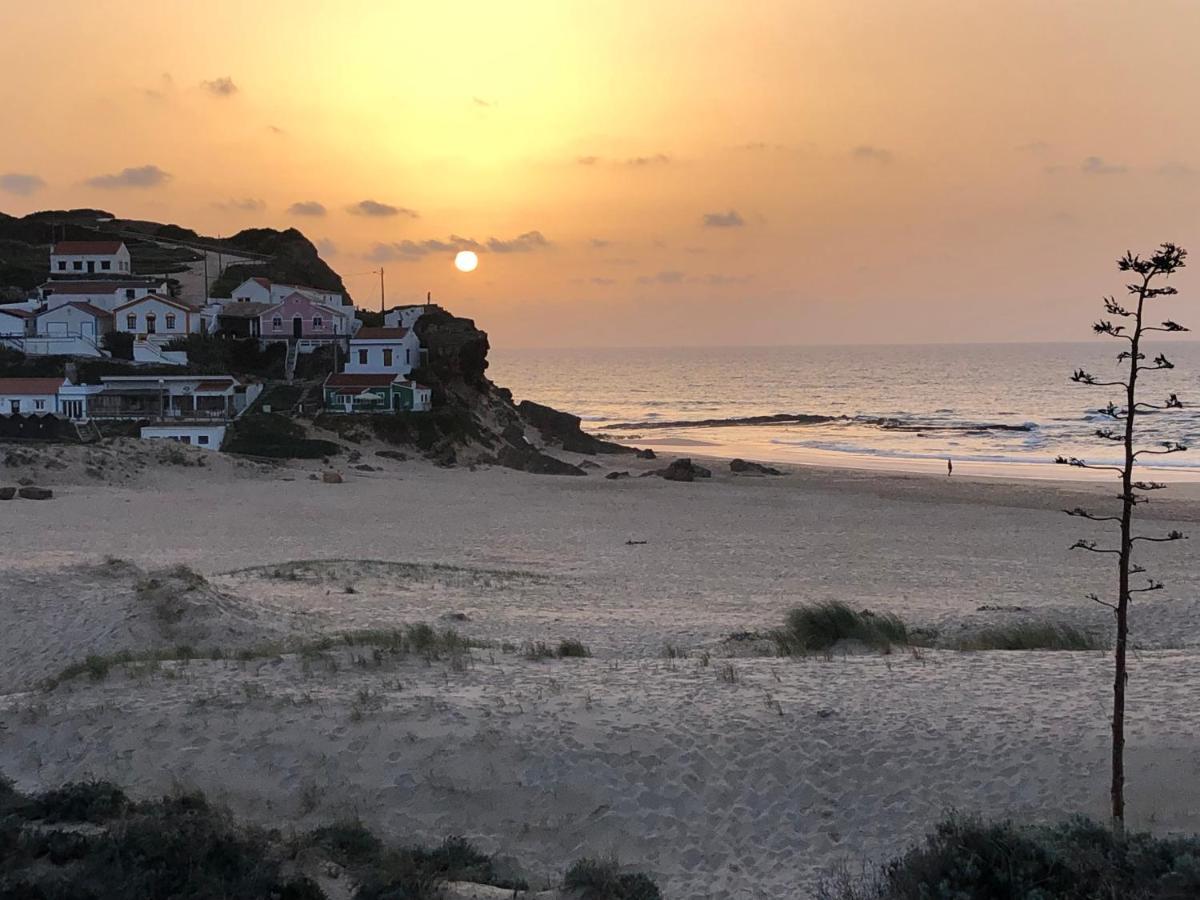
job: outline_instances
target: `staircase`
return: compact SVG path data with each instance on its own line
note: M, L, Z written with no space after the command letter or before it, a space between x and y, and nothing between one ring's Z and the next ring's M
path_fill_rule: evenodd
M293 382L298 355L298 343L294 341L289 341L287 353L285 361L285 377L288 384Z
M85 422L80 422L71 420L78 438L81 444L96 442L102 440L102 435L97 424L94 420L89 420Z

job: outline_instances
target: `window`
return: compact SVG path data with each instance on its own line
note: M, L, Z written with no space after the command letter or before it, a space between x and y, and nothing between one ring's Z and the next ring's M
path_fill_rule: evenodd
M107 271L111 269L111 262L106 260L101 261L101 269Z
M410 364L411 362L410 356L411 352L407 347L405 350L405 360L406 364Z
M82 271L83 267L82 261L75 260L72 264L73 269L77 271Z
M135 299L135 289L125 289L125 293L126 299L130 300Z
M393 362L393 349L383 349L383 364L386 368L392 366Z
M58 271L66 271L66 261L58 261L57 265Z
M206 435L197 435L197 444L202 445L209 445L209 437Z
M165 319L165 327L169 330L173 330L176 326L176 316L173 314L166 314Z
M45 401L40 399L34 400L34 405L36 410L43 410L45 407Z
M323 327L323 321L322 317L318 316L313 316L312 323L314 328L319 328Z
M272 328L277 331L282 329L282 319L279 315L272 318Z
M361 348L358 352L358 365L368 365L369 351Z
M130 331L137 331L137 318L136 314L127 314L127 329Z

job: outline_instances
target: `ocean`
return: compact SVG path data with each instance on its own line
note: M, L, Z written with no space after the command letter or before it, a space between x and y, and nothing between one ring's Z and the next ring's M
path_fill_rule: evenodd
M1083 387L1069 378L1080 365L1098 376L1117 376L1117 341L1074 343L848 346L491 350L490 378L513 391L517 399L530 399L581 416L585 428L599 436L668 452L774 461L945 471L947 458L970 470L1056 477L1078 474L1052 462L1057 455L1079 457L1095 463L1117 463L1120 447L1094 437L1097 429L1114 423L1098 411L1110 401L1121 402L1120 388ZM1152 341L1150 357L1164 351L1176 369L1144 374L1139 382L1141 399L1157 403L1176 392L1185 409L1144 415L1138 422L1143 445L1173 440L1196 445L1196 450L1152 459L1155 468L1179 478L1200 477L1200 342ZM763 416L787 417L771 423L737 421Z

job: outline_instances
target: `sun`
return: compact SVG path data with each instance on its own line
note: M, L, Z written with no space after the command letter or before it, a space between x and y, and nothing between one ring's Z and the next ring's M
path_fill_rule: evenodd
M470 272L475 270L478 264L478 257L476 253L468 250L457 252L454 263L458 270L465 273Z

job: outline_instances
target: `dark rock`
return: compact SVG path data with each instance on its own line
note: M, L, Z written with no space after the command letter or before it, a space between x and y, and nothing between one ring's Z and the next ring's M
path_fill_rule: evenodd
M6 487L0 487L0 501L12 500L16 495L17 490L16 487L8 486Z
M19 489L18 494L21 498L31 500L47 500L53 498L53 491L48 488L28 486L24 486Z
M631 477L629 471L614 471L606 474L605 478L609 480L614 480Z
M321 473L321 482L328 484L339 484L343 483L343 478L341 474L335 471L326 471Z
M407 461L409 457L406 453L396 450L389 450L388 449L375 451L375 455L379 457L396 461Z
M355 470L367 472L373 472L380 471L378 468L368 464L363 463L353 466Z
M701 466L695 465L690 458L680 458L672 462L664 469L659 470L655 473L667 480L686 482L690 482L698 478L711 478L711 471Z
M443 614L442 618L446 620L463 622L470 621L470 619L468 615L462 612L450 612Z
M768 466L757 463L744 460L739 458L736 458L730 461L730 470L735 473L739 474L756 475L766 475L779 476L784 474L781 470Z
M602 468L599 464L591 460L584 460L580 462L580 467L586 469L597 469Z
M531 447L523 448L509 446L503 448L497 456L496 461L499 465L536 474L569 475L582 476L586 474L581 468L543 453Z
M643 459L648 459L652 460L657 458L656 452L649 448L636 450L637 457Z
M633 452L631 448L598 439L581 431L581 418L525 399L518 405L517 410L524 422L538 430L546 442L559 446L564 450L588 455L601 454L620 454Z
M30 486L35 484L34 479L27 477L23 477L18 480L18 485L25 486Z

